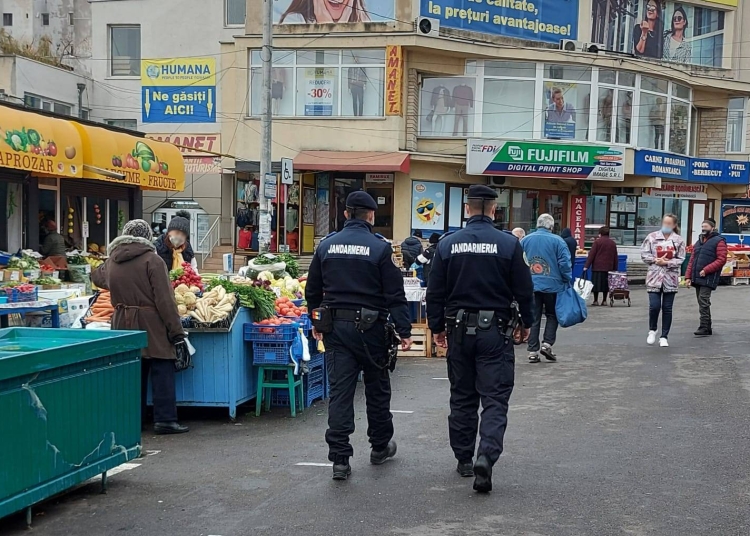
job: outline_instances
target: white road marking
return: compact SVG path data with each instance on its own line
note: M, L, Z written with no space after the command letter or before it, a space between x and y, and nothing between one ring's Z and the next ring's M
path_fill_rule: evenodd
M407 414L411 414L415 413L413 411L399 410L390 410L392 414L393 413Z
M149 456L157 455L157 454L161 453L161 450L146 450L146 455Z
M431 378L434 380L438 380L449 381L449 378Z
M331 467L332 464L330 462L328 463L306 462L300 462L295 464L296 466L300 466L321 467Z

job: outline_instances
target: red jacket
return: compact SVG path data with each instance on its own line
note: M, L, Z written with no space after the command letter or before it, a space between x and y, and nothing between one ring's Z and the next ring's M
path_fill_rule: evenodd
M618 271L618 253L616 244L609 236L602 236L595 241L588 255L584 268L586 270L591 267L593 272L601 272Z

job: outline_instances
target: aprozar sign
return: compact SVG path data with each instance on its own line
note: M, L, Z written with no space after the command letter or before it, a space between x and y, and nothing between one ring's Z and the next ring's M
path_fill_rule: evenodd
M557 43L562 39L576 39L578 30L578 0L486 0L421 0L421 15L439 20L441 26L475 32L527 40Z
M474 175L491 175L614 181L624 181L624 148L616 146L602 146L585 144L542 143L532 142L470 139L467 144L467 173Z

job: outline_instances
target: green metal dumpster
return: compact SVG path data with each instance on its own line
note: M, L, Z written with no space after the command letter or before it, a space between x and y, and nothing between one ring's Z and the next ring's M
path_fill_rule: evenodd
M145 332L75 330L31 328L0 329L0 465L0 518L21 510L139 456L141 437L140 387L140 355L148 340Z

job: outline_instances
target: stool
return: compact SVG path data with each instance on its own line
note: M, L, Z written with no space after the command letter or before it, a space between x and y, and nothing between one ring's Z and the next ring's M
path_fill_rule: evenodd
M300 412L304 410L304 391L301 376L293 376L294 365L260 365L258 373L258 379L256 401L256 416L260 416L262 402L265 398L265 410L270 412L271 398L271 390L275 388L288 389L291 413L292 417L296 417L298 404ZM266 371L285 371L287 378L282 380L266 379Z

